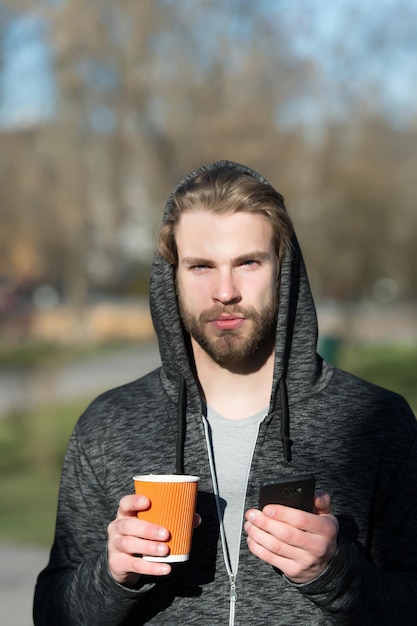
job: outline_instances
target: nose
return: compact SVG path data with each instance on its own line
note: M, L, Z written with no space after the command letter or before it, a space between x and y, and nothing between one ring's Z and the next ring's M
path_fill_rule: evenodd
M226 269L228 270L219 271L216 277L212 295L213 301L224 304L233 304L239 302L241 299L241 294L235 277L232 269Z

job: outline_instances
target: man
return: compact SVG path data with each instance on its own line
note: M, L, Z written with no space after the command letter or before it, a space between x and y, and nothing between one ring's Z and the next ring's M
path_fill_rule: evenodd
M301 255L282 197L261 176L244 166L224 161L200 168L185 178L168 199L151 276L151 309L161 352L162 368L96 399L80 419L69 442L62 477L55 539L49 564L38 578L34 608L35 625L200 624L260 624L289 625L364 624L409 625L417 623L416 442L417 422L404 399L332 367L316 355L317 327L315 311ZM137 512L150 506L146 497L131 495L133 474L176 472L200 475L196 523L190 560L182 565L145 561L142 555L165 556L170 531L137 519ZM314 500L314 514L274 504L258 510L259 485L272 476L291 476L312 471L320 488Z

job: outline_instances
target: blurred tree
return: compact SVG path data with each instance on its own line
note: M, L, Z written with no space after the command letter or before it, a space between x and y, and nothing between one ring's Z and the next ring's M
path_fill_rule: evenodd
M303 28L310 42L309 13L300 14L301 6L286 10L267 1L175 0L76 0L57 2L5 1L12 15L27 10L50 25L47 35L59 97L53 120L24 129L4 129L0 136L0 183L3 189L0 204L0 273L25 265L35 275L62 284L66 297L81 309L91 288L114 289L151 258L154 235L168 192L184 173L208 161L226 158L246 163L259 170L286 195L318 294L346 300L370 294L375 279L388 276L398 283L402 295L415 295L417 273L415 252L417 227L413 192L416 163L416 123L412 115L401 124L388 105L379 58L391 64L403 44L411 46L409 25L417 10L400 0L404 13L395 17L401 37L389 22L357 2L342 25L350 38L316 39L324 47L321 59L298 51L294 43Z

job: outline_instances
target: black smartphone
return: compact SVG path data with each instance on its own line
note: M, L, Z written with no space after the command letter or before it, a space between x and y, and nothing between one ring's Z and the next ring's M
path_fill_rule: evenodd
M259 508L261 511L266 504L279 504L303 510L307 512L313 512L315 485L315 477L312 473L289 477L282 477L266 481L261 484L259 494Z

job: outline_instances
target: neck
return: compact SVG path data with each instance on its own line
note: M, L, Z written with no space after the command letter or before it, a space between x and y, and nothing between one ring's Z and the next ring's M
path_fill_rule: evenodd
M206 403L222 416L231 419L239 419L251 416L268 407L270 402L274 364L274 350L272 349L269 354L250 359L247 363L231 364L227 366L219 365L192 339L192 345L197 375Z

